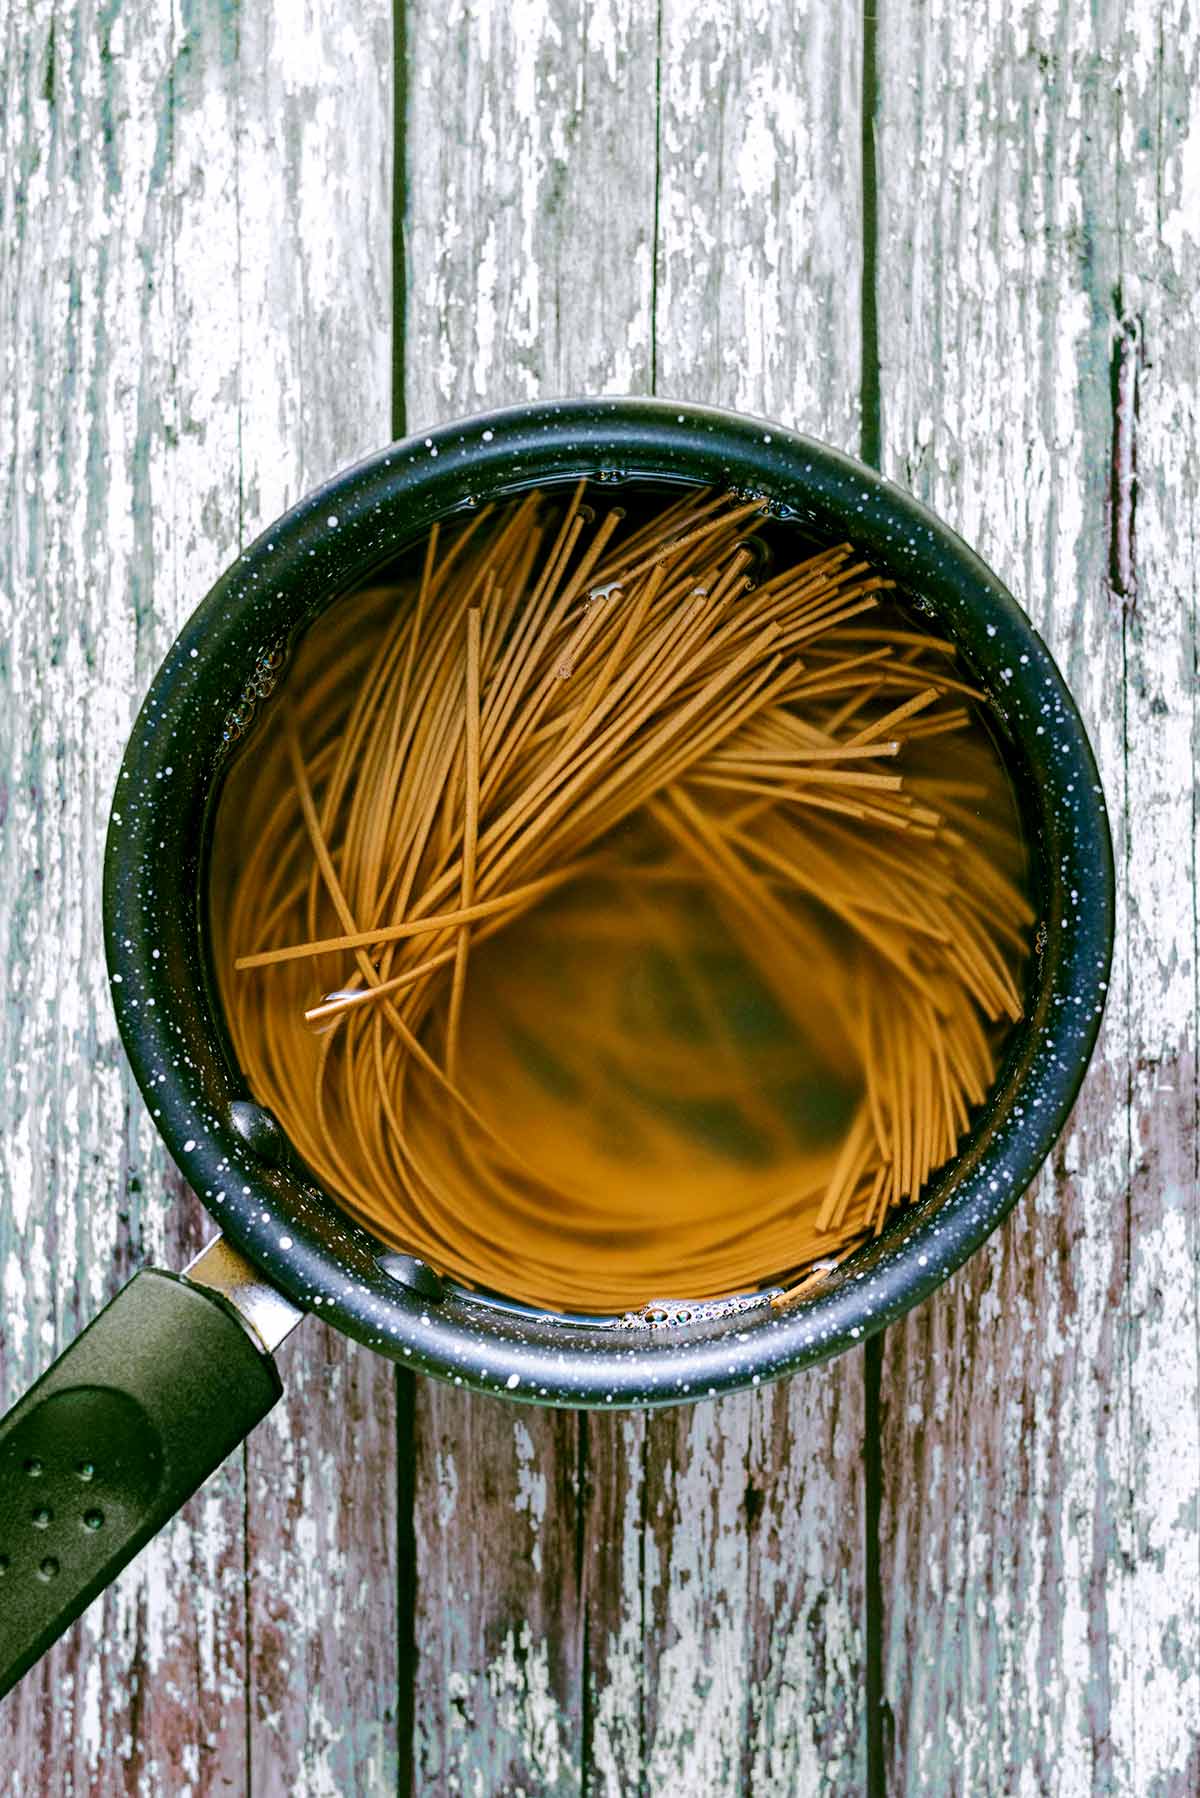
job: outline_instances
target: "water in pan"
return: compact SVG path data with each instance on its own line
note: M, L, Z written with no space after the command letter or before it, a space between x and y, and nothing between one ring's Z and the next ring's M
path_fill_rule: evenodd
M887 1220L947 1157L989 1085L1005 1030L1018 1014L1029 912L1022 891L1024 856L1009 785L981 706L947 644L854 556L767 515L753 497L603 487L474 508L314 625L226 782L216 826L211 916L222 1001L246 1075L330 1191L379 1233L462 1280L544 1306L618 1312L666 1293L699 1300L779 1281L797 1294L808 1267L842 1256Z

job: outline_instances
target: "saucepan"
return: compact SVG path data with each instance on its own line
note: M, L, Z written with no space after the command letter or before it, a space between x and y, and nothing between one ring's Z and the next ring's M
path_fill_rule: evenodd
M417 1371L524 1404L603 1408L680 1404L767 1382L861 1343L927 1296L975 1251L1026 1189L1063 1128L1099 1030L1113 937L1114 872L1103 795L1085 729L1057 667L1026 615L975 553L913 497L838 451L758 420L674 402L610 398L538 404L472 418L387 448L306 497L246 550L198 606L156 674L127 746L112 806L105 861L104 918L112 998L126 1052L157 1129L221 1232L186 1270L139 1272L0 1423L0 1687L8 1689L271 1407L282 1391L271 1353L307 1312ZM918 601L989 698L1029 844L1037 925L1024 1020L1011 1034L994 1089L952 1161L882 1235L830 1272L801 1305L779 1310L760 1291L706 1303L662 1300L625 1316L558 1315L465 1287L378 1239L338 1208L246 1086L224 1025L208 954L204 895L214 806L233 743L253 728L299 635L327 606L453 514L486 498L582 479L723 484L760 495L814 538L851 542Z

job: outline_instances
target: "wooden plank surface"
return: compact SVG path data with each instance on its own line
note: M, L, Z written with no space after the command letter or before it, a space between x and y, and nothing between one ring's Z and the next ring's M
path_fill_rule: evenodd
M200 405L198 424L209 429L201 478L194 437L179 428L195 407L191 358L178 356L171 260L176 199L194 182L208 179L211 264L222 288L232 271L232 179L216 145L204 171L181 144L172 182L170 89L177 51L168 22L152 6L132 6L116 20L83 6L73 21L51 3L6 12L1 327L7 363L0 412L5 515L0 723L5 813L0 936L8 976L0 1057L5 1403L142 1260L176 1264L203 1236L197 1206L183 1195L125 1071L106 990L100 919L100 863L108 804L134 703L185 611L237 545L236 418ZM19 1688L0 1713L0 1777L7 1792L160 1789L170 1762L183 1789L211 1790L239 1777L245 1728L245 1642L241 1619L243 1470L235 1459ZM196 518L174 504L180 485L190 490ZM192 537L187 575L175 530Z
M1061 662L1093 734L1113 815L1120 882L1118 945L1101 1048L1055 1162L987 1250L889 1339L883 1375L887 1693L894 1721L890 1790L947 1793L1182 1795L1200 1790L1200 1640L1197 1569L1198 1412L1194 842L1200 220L1197 18L1178 4L961 8L945 0L897 0L880 15L878 279L885 469L923 495L990 559L1032 613Z
M643 1453L644 1641L617 1681L644 1680L646 1725L640 1787L610 1781L605 1796L676 1789L717 1794L840 1794L865 1788L862 1431L862 1355L858 1353L769 1390L646 1417ZM668 0L662 8L655 365L657 390L768 416L857 452L860 433L860 8L849 3L793 10L766 0Z
M573 390L646 391L651 387L657 34L654 12L636 0L509 7L500 0L451 5L420 0L408 7L405 410L412 431L494 405ZM557 1797L581 1793L593 1713L583 1699L594 1658L584 1584L604 1608L641 1602L587 1546L588 1526L597 1506L615 1525L636 1502L611 1463L625 1451L635 1482L640 1466L639 1426L508 1407L430 1382L418 1383L414 1419L416 1588L413 1792L423 1795L523 1791ZM630 1728L639 1743L640 1684L615 1706L621 1757ZM589 1449L603 1441L611 1456L598 1474ZM603 1545L619 1566L620 1551L606 1528ZM603 1739L608 1713L602 1696L597 1714Z
M183 13L145 0L68 8L42 0L4 13L0 169L0 464L6 526L0 544L0 946L9 977L0 1027L0 1249L5 1403L141 1262L180 1266L209 1230L168 1164L124 1066L106 993L100 923L100 864L108 802L133 709L179 625L244 539L312 483L389 435L391 19L380 0L358 10L350 33L340 7L242 9L206 0ZM288 1401L22 1685L0 1712L0 1789L13 1794L392 1791L395 1782L394 1433L391 1370L312 1325L285 1354Z
M1200 206L1197 20L1181 0L961 10L947 0L893 0L877 22L878 311L884 462L983 550L1046 631L1092 728L1115 818L1121 886L1120 945L1098 1061L1052 1168L972 1267L886 1339L882 1570L890 1791L1171 1798L1200 1789L1196 1112L1195 734ZM98 871L110 788L136 702L179 623L241 542L311 484L389 435L392 9L327 0L308 8L32 1L0 22L0 484L0 949L10 974L0 1021L0 1355L5 1404L139 1263L181 1264L207 1226L165 1159L124 1068L103 982ZM418 1382L410 1443L388 1367L310 1323L283 1354L288 1400L0 1711L0 1792L361 1794L417 1794L850 1793L866 1789L861 1357L745 1397L649 1416L541 1415ZM765 413L854 449L860 444L860 6L665 0L407 0L404 390L413 428L505 400L585 390L677 393ZM415 1616L397 1614L399 1456L415 1455ZM396 1736L409 1697L396 1655L411 1627L417 1650L412 1743Z
M856 449L858 441L858 8L835 6L805 21L772 4L648 5L632 0L508 9L495 0L447 9L418 0L408 8L406 411L413 430L483 406L556 392L656 391L762 411ZM416 1411L417 1680L413 1791L440 1792L793 1794L859 1790L864 1783L860 1357L773 1391L646 1417L558 1416L511 1410L430 1383L418 1387Z
M238 8L236 103L240 256L238 378L243 538L250 539L317 482L387 441L391 434L392 26L390 0L358 0L351 10L334 0L303 8L276 0ZM388 1363L311 1319L278 1357L286 1397L246 1444L248 1689L247 1784L254 1798L393 1793L397 1769L397 1451L394 1371Z

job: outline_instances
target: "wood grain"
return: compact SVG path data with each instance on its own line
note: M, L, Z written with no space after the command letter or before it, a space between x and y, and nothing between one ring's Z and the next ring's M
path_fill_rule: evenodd
M421 0L408 6L405 390L410 430L490 406L555 393L650 390L652 356L656 19L640 0L509 8L499 0L450 7ZM593 1504L586 1449L609 1421L515 1409L451 1388L420 1381L415 1403L416 1681L413 1756L413 1792L578 1794L582 1787L590 1724L584 1700L586 1621L582 1543ZM600 1604L620 1602L600 1585Z
M388 0L298 8L281 3L240 9L235 107L228 124L237 148L239 264L237 380L243 536L249 539L315 484L389 440L391 415L392 21ZM247 1443L248 1784L255 1798L351 1792L369 1797L394 1791L397 1772L397 1497L395 1373L389 1364L311 1319L279 1356L286 1397Z
M534 8L409 6L406 399L412 429L501 402L551 393L654 390L767 412L853 448L858 438L857 10L839 6L805 24L770 6L562 4ZM862 1785L861 1366L857 1358L774 1391L646 1418L519 1413L428 1383L417 1388L417 1681L414 1774L416 1792L643 1793L842 1792ZM823 147L831 122L850 147L830 160Z
M884 1566L893 1789L943 1793L1186 1794L1200 1785L1200 1639L1196 1569L1198 1474L1194 829L1197 422L1197 260L1200 249L1196 19L1181 5L990 7L983 13L909 0L880 14L878 281L885 463L974 542L1021 597L1058 656L1093 733L1115 826L1120 886L1118 949L1097 1061L1055 1160L998 1237L934 1300L889 1335L884 1375Z
M655 326L657 391L766 415L858 454L860 440L860 292L862 263L860 137L861 25L858 8L843 0L818 7L786 7L773 0L665 0L662 13L660 90L658 271Z
M1 336L7 359L0 410L5 513L0 728L3 830L0 941L8 975L0 1041L0 1163L6 1404L142 1260L177 1265L203 1234L197 1208L172 1172L125 1069L107 995L101 938L100 865L108 804L136 699L186 611L238 544L236 414L197 405L172 267L180 194L208 181L212 267L219 291L232 275L220 145L206 167L194 161L197 145L176 144L172 93L182 48L160 8L80 6L72 16L47 2L5 14ZM242 1625L243 1469L235 1458L20 1687L0 1713L0 1777L7 1792L210 1791L240 1785L245 1721L245 1645ZM185 569L175 529L193 511L192 552ZM214 45L195 44L194 77L203 84Z
M209 1228L169 1165L123 1064L106 992L100 925L100 863L110 791L134 709L172 635L241 542L306 486L388 435L390 27L379 3L347 35L335 11L298 28L290 9L195 4L182 15L146 0L67 8L42 0L4 15L0 233L0 336L7 364L0 399L0 452L6 524L0 550L0 942L9 977L0 1026L0 1241L5 1403L142 1261L179 1267ZM15 1793L270 1791L392 1790L394 1447L391 1371L315 1329L289 1356L292 1395L248 1454L234 1457L6 1703L0 1719L0 1789ZM373 1464L346 1454L361 1412ZM247 1548L261 1555L247 1597Z
M862 1432L862 1356L857 1354L774 1389L645 1418L642 1459L644 1633L639 1658L623 1668L609 1658L609 1678L643 1683L644 1745L639 1789L735 1794L845 1793L865 1786ZM798 13L763 0L749 5L668 0L662 11L655 369L657 390L764 415L856 451L860 433L859 10L845 4ZM611 1798L630 1788L617 1781L596 1786Z
M878 299L884 461L992 560L1048 636L1092 728L1115 821L1121 891L1119 949L1097 1062L1054 1163L987 1251L886 1342L882 1543L891 1791L1173 1798L1200 1789L1200 1666L1195 827L1200 152L1198 23L1182 0L957 8L948 0L894 0L878 19ZM389 435L391 22L385 0L308 6L30 0L0 21L0 951L10 975L0 1018L0 1371L5 1404L139 1263L178 1266L207 1233L126 1076L103 981L98 874L110 788L135 704L182 619L243 541L313 483ZM411 1749L416 1794L839 1793L865 1789L860 1357L756 1394L653 1416L543 1415L418 1382L414 1416L417 1682L412 1745L397 1741L396 1406L390 1369L311 1323L284 1353L288 1400L0 1711L2 1793L390 1793ZM860 6L665 0L407 0L405 399L412 428L503 401L571 391L660 391L772 415L854 450L860 438Z

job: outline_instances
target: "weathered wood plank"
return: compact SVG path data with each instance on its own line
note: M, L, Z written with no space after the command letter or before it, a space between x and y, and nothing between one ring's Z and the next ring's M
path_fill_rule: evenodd
M1054 1163L987 1251L889 1339L884 1378L886 1491L883 1546L894 1789L944 1793L1191 1794L1200 1782L1200 1646L1197 1611L1197 1407L1194 746L1197 434L1197 38L1195 16L1178 5L972 9L907 1L881 12L878 263L885 465L976 542L1027 605L1060 659L1092 729L1116 826L1121 892L1117 958L1098 1058Z
M787 7L770 0L663 1L662 36L658 271L655 329L657 390L774 417L856 454L860 443L861 170L860 157L861 21L849 0L819 7Z
M412 428L492 403L563 391L658 389L768 412L855 448L858 434L858 13L847 6L804 24L771 7L599 5L437 7L409 4L406 403ZM773 1392L650 1418L519 1414L431 1384L417 1388L417 1791L633 1792L848 1791L862 1784L861 1371L857 1360Z
M109 799L134 706L177 626L238 543L236 414L204 403L210 372L189 341L194 319L173 278L186 198L203 187L216 306L235 276L232 155L186 128L221 83L221 35L201 20L187 48L159 6L63 8L44 2L6 12L0 241L0 333L6 364L0 403L4 505L2 600L0 956L8 974L0 1047L0 1162L5 1404L143 1259L178 1265L202 1234L198 1208L172 1172L125 1070L106 989L100 922L100 861ZM245 1725L242 1468L236 1457L8 1700L0 1717L0 1780L10 1793L240 1789ZM185 563L177 529L190 513L192 543Z
M235 132L238 174L240 360L237 369L243 537L249 539L310 487L388 440L391 433L392 29L390 0L298 9L283 1L270 7L242 6L238 16ZM279 1357L286 1397L246 1445L249 1693L248 1777L254 1798L294 1798L298 1794L392 1794L396 1784L397 1506L395 1374L390 1364L310 1320Z
M9 975L0 1094L5 1403L142 1260L178 1266L209 1231L201 1211L170 1169L124 1067L104 985L98 866L111 787L136 702L175 631L239 543L306 486L388 435L390 33L380 4L348 35L331 16L303 30L279 7L264 20L206 0L180 18L152 3L61 9L46 1L5 18L0 297L6 376L0 401L0 452L6 503L0 586L5 652L0 671L0 938ZM233 1459L8 1702L0 1719L0 1782L7 1791L191 1793L248 1789L267 1791L392 1790L388 1708L394 1694L394 1440L391 1371L315 1330L289 1354L292 1397L249 1453ZM246 1590L246 1509L263 1562Z
M607 1673L619 1689L640 1677L644 1723L640 1789L735 1794L845 1793L865 1786L863 1680L862 1356L856 1355L774 1389L646 1418L642 1454L644 1532L640 1658L624 1666L610 1655ZM848 4L798 12L766 1L667 1L662 10L658 275L655 329L657 390L769 416L855 451L859 448L860 301L859 8ZM611 1798L629 1788L616 1781L596 1785Z
M638 0L509 7L496 0L450 6L411 0L408 10L406 412L412 430L484 407L557 392L648 391L651 387L655 139L656 16ZM415 1408L417 1597L414 1791L423 1794L524 1791L532 1795L580 1793L585 1751L583 1578L601 1610L616 1600L583 1567L578 1547L589 1499L578 1478L585 1446L607 1422L510 1408L428 1382L418 1383Z
M254 1798L353 1793L372 1798L397 1791L397 1446L394 1378L389 1367L329 1329L311 1324L279 1354L286 1400L247 1445L247 1621L250 1703L247 1755L248 1789Z
M1120 270L1110 567L1124 612L1126 837L1123 869L1127 935L1129 1114L1129 1257L1120 1363L1129 1447L1128 1563L1123 1564L1125 1698L1132 1728L1119 1749L1127 1756L1129 1789L1172 1797L1200 1789L1200 1137L1198 930L1197 687L1200 629L1200 19L1177 0L1125 23L1118 47L1121 82L1118 236Z
M857 1792L865 1789L861 1448L863 1427L861 1353L839 1366L801 1376L760 1393L653 1415L645 1421L641 1473L644 1483L641 1599L645 1618L639 1650L608 1655L608 1678L618 1692L637 1681L644 1723L640 1784L632 1788L617 1779L596 1784L605 1794L672 1789L729 1795Z
M474 409L559 393L648 391L651 383L655 145L656 16L641 0L546 0L513 9L493 0L453 0L449 7L411 0L407 14L407 309L404 327L407 415L412 430Z

